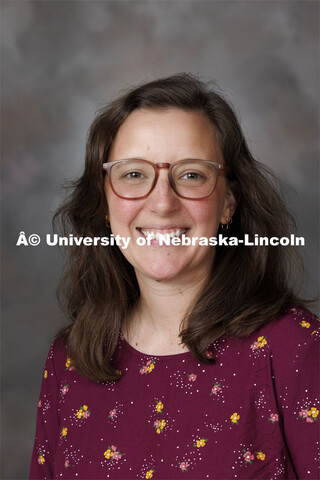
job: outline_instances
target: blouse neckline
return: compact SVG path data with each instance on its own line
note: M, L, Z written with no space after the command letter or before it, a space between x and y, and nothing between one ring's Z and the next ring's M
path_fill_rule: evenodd
M140 351L135 348L130 344L128 342L125 338L121 330L120 331L120 341L125 348L130 352L136 356L148 358L166 359L173 358L171 359L183 358L183 356L190 356L191 352L190 351L173 354L158 355L152 354L148 354Z

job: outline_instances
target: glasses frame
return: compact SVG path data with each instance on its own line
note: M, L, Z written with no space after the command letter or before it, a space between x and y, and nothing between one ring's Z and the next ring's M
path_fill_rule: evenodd
M210 196L213 192L215 188L217 180L218 175L220 171L225 171L226 173L230 173L230 168L224 164L211 161L207 160L197 159L183 159L173 163L162 162L158 163L154 163L144 159L125 158L112 162L107 162L102 164L103 170L106 171L107 175L111 188L115 195L122 199L131 200L139 200L147 198L151 193L154 189L157 183L159 177L159 173L160 169L168 169L168 176L170 185L175 193L181 198L189 200L201 200ZM217 171L216 181L212 189L209 194L203 197L196 198L192 197L187 197L180 194L177 191L171 172L174 166L178 164L186 162L187 161L200 162L212 164ZM148 193L142 196L136 197L125 197L118 194L115 190L112 184L111 177L111 168L115 165L124 161L129 161L136 160L146 163L150 165L154 168L155 173L155 177L151 187Z

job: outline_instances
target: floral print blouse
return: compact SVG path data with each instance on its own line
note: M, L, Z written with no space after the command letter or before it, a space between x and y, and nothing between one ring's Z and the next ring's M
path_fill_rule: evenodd
M293 308L284 315L244 339L221 338L208 347L207 356L217 359L213 365L202 364L188 352L174 355L153 356L141 353L128 344L121 333L115 355L122 376L118 382L97 383L77 374L61 340L56 340L50 349L45 367L39 403L36 434L29 479L197 479L318 479L317 452L319 444L319 323L315 317L305 310Z

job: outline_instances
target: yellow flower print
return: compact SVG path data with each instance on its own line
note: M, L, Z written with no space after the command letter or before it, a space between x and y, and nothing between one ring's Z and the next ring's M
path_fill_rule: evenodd
M88 406L86 405L84 405L80 407L80 408L76 413L76 417L79 419L85 418L86 419L90 417L91 413L88 409Z
M146 364L146 365L143 366L139 371L140 374L147 374L152 372L155 366L153 361L149 360L148 360Z
M230 418L232 423L234 424L238 424L239 418L240 420L240 415L239 415L235 412L236 413L232 414Z
M205 446L207 441L209 440L202 438L198 440L197 440L195 445L193 446L196 446L198 448L203 447Z
M317 418L318 414L319 414L319 410L317 409L315 408L317 407L313 407L308 411L308 415L314 417L312 418Z
M107 450L104 453L104 457L108 460L112 459L111 460L112 462L116 462L120 460L122 458L123 454L118 451L116 446L114 445L110 445L112 446L108 446Z
M304 319L303 321L302 321L299 323L302 327L306 328L310 328L310 323L305 321Z
M259 336L257 342L258 340L258 344L259 348L263 348L263 345L264 347L267 343L267 341L265 337L263 336Z
M154 470L150 469L152 470L147 471L145 477L147 479L149 479L153 477Z
M166 422L163 418L160 422L160 420L156 420L154 423L154 428L156 429L156 433L161 434L163 430L166 425Z
M46 379L48 376L48 374L47 370L44 370L44 378Z
M256 452L257 456L256 454L257 459L264 461L265 460L265 456L267 456L261 451Z
M65 366L65 369L70 371L73 370L74 370L74 368L73 363L71 358L67 358Z
M157 412L162 413L162 411L164 407L163 403L160 401L156 404L155 408Z
M252 351L255 351L259 349L259 348L263 348L266 344L267 346L267 339L263 336L259 336L261 337L258 337L257 341L254 342L250 347Z
M38 464L39 464L41 465L45 463L45 459L43 454L41 452L40 455L38 457Z
M112 453L111 449L107 449L104 453L104 457L107 459L109 459L113 457L113 451Z
M64 427L61 432L62 436L65 437L66 437L68 430L68 428L66 427Z
M318 421L319 410L314 406L309 409L307 407L303 409L299 412L299 418L301 419L305 419L306 422L311 424Z

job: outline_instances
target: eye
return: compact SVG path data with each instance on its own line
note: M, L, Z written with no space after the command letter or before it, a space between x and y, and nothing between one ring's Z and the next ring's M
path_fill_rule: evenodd
M193 180L198 180L204 177L200 174L196 172L189 172L187 173L186 173L182 176L180 176L180 179Z
M179 182L202 182L206 180L206 175L198 171L190 171L192 170L188 171L182 172L178 175L176 180Z
M148 179L149 177L148 173L143 171L133 170L129 170L131 171L124 171L123 173L122 171L120 176L118 176L118 179L122 181L136 181L140 180L140 181Z
M129 172L123 175L123 177L131 179L140 179L144 177L144 176L141 172L133 171L131 172Z

